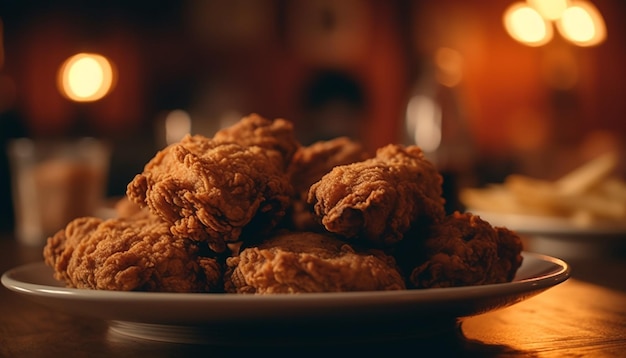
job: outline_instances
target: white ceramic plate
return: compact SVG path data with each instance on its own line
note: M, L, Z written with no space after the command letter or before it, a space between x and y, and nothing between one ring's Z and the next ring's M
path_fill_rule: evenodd
M524 261L512 283L466 287L376 292L322 293L287 295L192 294L106 291L66 288L52 277L52 270L42 262L29 264L12 269L2 275L2 284L11 290L41 304L68 314L97 318L109 321L111 334L165 341L229 344L245 342L256 344L288 339L292 343L323 339L339 339L343 342L350 339L397 338L433 333L440 329L454 327L459 319L506 307L531 297L566 280L570 273L570 267L564 261L548 256L524 252Z
M601 223L586 226L574 225L572 221L564 218L515 214L509 214L488 212L479 210L474 210L470 209L465 210L479 216L494 226L502 226L521 234L552 236L565 236L571 239L594 236L601 236L605 238L626 238L626 222Z

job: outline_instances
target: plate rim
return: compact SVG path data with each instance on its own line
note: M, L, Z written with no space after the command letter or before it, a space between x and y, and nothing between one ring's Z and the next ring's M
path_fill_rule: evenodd
M523 251L522 255L529 271L515 281L508 283L461 287L383 291L255 295L233 294L141 292L127 292L79 289L28 283L24 288L21 278L37 282L38 275L53 271L42 262L34 262L18 266L2 274L2 285L46 307L68 315L102 320L107 323L109 337L175 342L241 346L247 344L264 346L283 343L286 336L292 344L349 341L361 342L394 340L412 337L426 337L443 332L453 332L464 319L507 307L525 300L565 281L570 277L571 267L566 261L551 256ZM54 278L48 277L39 280L49 282ZM24 273L19 277L24 270L39 270Z
M33 262L17 266L4 272L1 277L1 282L7 289L21 294L54 297L62 297L70 299L102 301L111 300L120 300L179 301L214 301L231 300L247 302L252 300L256 302L265 301L276 302L300 300L335 300L342 297L349 298L359 297L364 295L385 297L390 296L405 296L413 299L437 297L444 293L451 297L456 293L461 293L474 297L478 297L505 287L512 293L524 292L529 284L536 288L549 288L567 280L571 274L571 266L565 261L554 256L526 251L521 251L524 258L522 265L529 259L547 262L555 265L555 269L545 275L533 277L526 277L503 283L443 288L413 289L386 291L357 291L351 292L280 294L254 295L225 293L181 293L159 292L114 291L72 288L21 281L13 277L25 271L41 269L48 266L42 261Z

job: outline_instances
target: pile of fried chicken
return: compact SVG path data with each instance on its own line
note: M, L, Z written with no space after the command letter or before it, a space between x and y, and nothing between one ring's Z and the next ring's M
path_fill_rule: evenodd
M517 234L505 228L496 227L470 213L445 214L441 176L419 147L390 144L369 155L359 143L344 136L304 146L297 140L292 123L284 119L271 120L252 113L212 136L189 135L159 151L127 186L126 196L119 201L114 218L78 217L48 239L43 251L44 260L54 271L54 277L69 287L108 290L261 294L422 289L511 282L522 262L522 243Z

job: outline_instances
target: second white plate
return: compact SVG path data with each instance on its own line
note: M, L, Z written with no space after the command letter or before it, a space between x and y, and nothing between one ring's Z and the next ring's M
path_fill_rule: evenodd
M626 222L619 222L579 226L573 224L572 221L564 218L541 216L497 213L478 210L472 210L471 208L466 210L480 217L495 226L505 227L520 234L539 235L553 235L566 236L572 239L575 239L583 236L587 237L592 236L601 236L607 238L626 238Z

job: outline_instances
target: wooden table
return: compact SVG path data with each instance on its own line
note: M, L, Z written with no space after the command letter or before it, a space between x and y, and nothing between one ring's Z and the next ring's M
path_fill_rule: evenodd
M352 356L392 356L398 354L415 356L425 352L439 356L486 356L491 357L512 356L562 357L567 356L626 357L626 257L582 257L569 262L572 267L572 277L563 283L527 300L504 309L465 319L462 323L433 336L408 340L337 345L251 347L241 346L217 346L167 343L121 337L110 334L105 321L75 317L51 310L25 299L4 287L0 287L0 357L169 357L201 354L214 357L227 356L248 356L261 353L296 356L330 354L334 352L348 353ZM41 260L41 249L21 246L9 236L0 238L0 268L2 272L22 264Z

